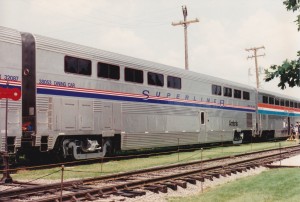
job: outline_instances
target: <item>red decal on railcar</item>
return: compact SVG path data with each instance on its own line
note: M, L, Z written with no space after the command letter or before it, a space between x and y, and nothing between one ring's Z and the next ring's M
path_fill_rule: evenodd
M4 88L0 87L0 99L5 98L11 99L15 101L19 100L21 96L21 92L20 89L16 88Z

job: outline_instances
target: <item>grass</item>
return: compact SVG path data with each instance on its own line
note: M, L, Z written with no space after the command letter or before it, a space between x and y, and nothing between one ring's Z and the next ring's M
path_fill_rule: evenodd
M70 166L65 166L64 179L68 179L93 177L110 174L121 172L125 172L135 170L157 166L164 165L168 165L180 162L180 163L195 160L201 160L201 150L195 150L197 151L187 152L175 153L170 155L166 155L154 156L146 158L140 158L125 160L115 161L111 161L103 163L99 162L94 164L77 166L72 167ZM281 143L281 147L295 145L295 142L290 142L284 141L282 142L273 142L250 144L246 144L238 146L221 147L209 149L202 150L202 159L208 159L232 155L259 150L266 149L278 148ZM11 175L14 180L23 180L27 181L39 178L46 179L55 180L60 179L61 175L60 169L59 165L57 168L28 171L29 170L19 170L14 174Z
M282 201L296 202L300 201L300 170L297 168L290 169L289 168L285 169L277 169L266 171L257 176L246 177L224 185L220 185L219 187L207 191L202 194L197 195L189 197L185 197L169 198L168 201L173 202L185 201L186 202L241 202L239 201L248 202L269 202Z

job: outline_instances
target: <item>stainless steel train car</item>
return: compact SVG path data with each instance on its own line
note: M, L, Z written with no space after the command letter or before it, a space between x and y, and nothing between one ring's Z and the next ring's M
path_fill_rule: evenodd
M6 99L0 100L0 126L1 132L0 147L3 152L5 148L5 134L7 125L7 140L9 154L25 154L29 156L41 152L49 152L66 158L71 157L78 160L99 157L120 150L133 150L145 148L151 148L232 141L239 143L252 140L252 138L263 137L268 138L287 137L289 122L295 122L300 115L300 106L299 101L269 92L257 91L253 87L206 75L152 62L105 51L33 34L21 32L0 26L0 88L16 88L21 90L22 95L19 101L8 100L8 122L4 122L6 114ZM284 106L278 105L276 99L288 101ZM269 103L264 103L266 96Z
M258 120L259 130L258 132L259 136L262 140L266 140L276 138L285 138L291 134L292 128L298 121L300 124L300 104L299 99L294 98L289 96L286 96L264 90L259 90L258 95L258 105L257 103L258 111Z

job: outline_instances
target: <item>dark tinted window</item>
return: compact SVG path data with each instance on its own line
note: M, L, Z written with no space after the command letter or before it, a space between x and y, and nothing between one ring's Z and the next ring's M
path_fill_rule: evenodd
M223 90L223 95L227 97L232 97L232 89L230 88L224 87Z
M263 96L263 103L269 104L268 103L268 97L267 96Z
M204 112L201 112L201 124L205 124L205 116Z
M180 89L181 89L181 78L170 76L168 76L167 79L167 87L171 88Z
M128 81L138 83L143 83L143 72L142 70L138 70L129 68L125 68L125 81Z
M83 59L67 56L65 58L65 72L70 73L80 74L85 75L91 75L91 62L92 61Z
M285 102L282 98L280 101L280 106L285 106Z
M290 101L290 107L294 107L294 102L292 101Z
M245 91L243 91L243 99L246 100L250 100L250 93Z
M78 73L80 74L87 75L91 75L91 61L82 59L78 59Z
M98 77L105 78L113 79L115 80L119 80L120 78L120 67L118 66L104 63L100 63L99 61L98 66Z
M148 78L148 84L151 85L160 86L164 86L164 78L163 74L154 73L152 72L148 72L147 76Z
M274 104L274 98L273 97L269 97L269 104Z
M222 94L222 90L221 86L217 85L212 85L212 94L215 95L221 95Z
M289 100L286 100L285 102L285 106L288 107L289 107Z
M238 98L241 99L241 90L234 89L234 98Z
M275 105L279 105L279 99L277 98L275 98Z

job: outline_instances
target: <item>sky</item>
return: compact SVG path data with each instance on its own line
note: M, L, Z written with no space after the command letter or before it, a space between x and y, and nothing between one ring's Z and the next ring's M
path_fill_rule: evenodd
M186 4L188 13L187 20L199 19L199 23L193 23L188 26L188 36L189 70L249 85L256 87L254 59L246 59L254 52L246 52L245 48L260 47L264 45L265 49L258 50L258 54L266 56L258 58L258 65L261 70L260 81L260 88L290 96L300 98L300 87L290 88L283 91L277 87L278 80L269 83L264 82L263 70L275 64L280 65L285 60L297 59L297 52L300 48L300 34L295 23L297 13L286 10L282 0L165 0L0 0L0 26L12 28L21 31L28 32L92 47L164 64L184 69L184 32L182 26L171 26L172 22L183 21L182 6Z

